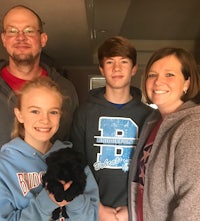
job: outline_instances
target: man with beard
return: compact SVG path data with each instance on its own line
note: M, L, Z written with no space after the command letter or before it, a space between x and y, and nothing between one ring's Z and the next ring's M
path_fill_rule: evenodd
M74 111L78 105L78 99L77 94L73 85L70 81L63 77L52 67L40 62L40 57L42 49L46 45L48 38L47 34L43 31L43 22L36 12L25 6L21 5L17 5L8 10L4 16L2 24L3 29L1 35L2 42L8 54L9 62L0 62L0 147L5 143L9 141L14 118L13 108L15 102L13 94L17 92L25 82L41 76L48 76L52 79L57 82L64 96L68 98L64 100L63 113L59 130L54 137L54 139L67 140L71 123L72 116Z

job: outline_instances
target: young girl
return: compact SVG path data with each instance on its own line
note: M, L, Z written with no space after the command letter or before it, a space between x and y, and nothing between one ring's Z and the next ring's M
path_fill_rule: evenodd
M62 95L54 82L47 77L41 77L24 85L17 95L17 105L14 110L16 116L14 129L12 134L13 138L10 142L2 146L0 154L0 220L15 220L26 221L30 220L39 221L49 221L53 212L57 207L66 206L66 210L70 220L77 221L93 221L97 220L98 206L99 202L98 197L98 189L95 181L88 167L84 169L87 176L87 184L83 195L80 195L70 202L63 201L57 203L53 195L48 193L42 185L42 176L46 170L46 165L45 160L49 153L57 150L61 148L66 148L67 145L58 140L53 145L50 140L59 128L59 123L62 112L62 107L63 99ZM67 189L70 184L66 183L63 188ZM63 217L59 220L65 220Z

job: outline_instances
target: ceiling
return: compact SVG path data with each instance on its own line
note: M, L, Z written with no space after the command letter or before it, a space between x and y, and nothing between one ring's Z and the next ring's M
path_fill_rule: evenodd
M170 0L166 1L160 0L72 0L50 0L46 1L36 0L23 0L19 1L13 0L1 0L0 17L1 21L5 12L11 7L17 4L22 4L30 7L37 12L45 23L45 29L49 38L47 45L44 50L44 59L58 66L91 66L97 64L96 54L96 50L100 43L108 37L115 35L122 35L130 39L135 45L138 52L139 63L143 65L150 53L158 47L169 45L182 46L194 51L195 55L199 53L200 58L200 0ZM0 51L0 58L7 56L1 44Z

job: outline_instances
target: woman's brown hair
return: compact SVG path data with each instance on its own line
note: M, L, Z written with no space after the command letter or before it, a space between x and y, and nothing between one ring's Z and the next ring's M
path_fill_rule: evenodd
M183 95L181 99L185 102L189 100L194 99L199 97L200 85L200 77L198 67L194 57L190 52L185 49L181 48L168 47L164 47L164 48L159 49L153 53L148 62L145 69L145 74L143 79L142 86L145 98L148 103L151 103L147 95L146 88L146 86L145 86L148 74L151 67L155 62L163 58L168 56L173 55L178 59L181 64L181 70L185 80L189 79L190 77L190 84L187 93L183 93Z

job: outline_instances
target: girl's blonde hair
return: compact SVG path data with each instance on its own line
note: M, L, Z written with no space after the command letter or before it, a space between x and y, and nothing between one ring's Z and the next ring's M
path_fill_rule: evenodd
M57 84L52 80L48 77L43 77L36 78L33 80L29 81L23 85L21 89L17 92L16 97L16 103L15 107L21 110L21 105L23 97L23 95L32 89L44 87L59 94L61 98L62 104L63 102L63 96ZM11 135L12 138L19 137L20 137L23 139L24 139L25 131L23 123L20 123L15 116L13 129Z

